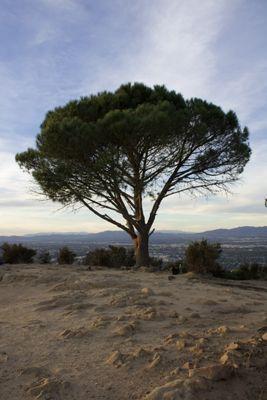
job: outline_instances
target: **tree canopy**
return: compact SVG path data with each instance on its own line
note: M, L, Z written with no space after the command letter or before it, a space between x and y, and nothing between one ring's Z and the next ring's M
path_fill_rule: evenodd
M230 184L236 181L250 157L250 149L248 143L248 129L240 127L236 114L232 111L225 113L220 107L197 98L186 100L178 93L168 90L163 86L148 87L140 83L122 85L116 92L104 92L70 102L47 113L36 140L36 148L17 154L16 159L20 166L30 172L45 196L64 205L80 204L98 216L124 230L135 240L147 237L151 232L156 215L163 199L174 194L199 191L212 193L219 190L227 190ZM146 196L152 200L151 208L146 216L143 203Z

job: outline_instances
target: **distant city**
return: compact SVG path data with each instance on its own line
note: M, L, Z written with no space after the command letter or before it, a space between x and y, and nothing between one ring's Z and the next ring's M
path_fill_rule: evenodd
M251 227L247 226L230 229L220 229L196 233L189 233L177 231L162 231L156 232L151 236L150 247L150 253L152 257L160 258L165 262L177 260L183 258L186 247L190 242L204 238L214 242L219 242L223 249L220 261L225 268L234 268L245 262L251 263L256 262L267 266L267 226L261 227ZM110 245L131 247L131 241L127 234L122 231L106 231L98 233L45 233L20 236L0 236L0 244L5 242L14 243L21 243L38 251L48 250L52 256L52 260L56 260L58 249L63 246L67 246L75 252L77 256L77 261L81 260L85 256L87 252L93 249L102 247L106 248Z

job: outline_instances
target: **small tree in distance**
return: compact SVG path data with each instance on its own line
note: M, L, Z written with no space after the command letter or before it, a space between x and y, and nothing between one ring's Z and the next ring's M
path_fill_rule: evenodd
M199 273L215 273L219 272L220 268L218 261L218 259L222 251L221 246L218 242L214 244L210 243L206 240L201 240L203 241L197 242L197 241L190 244L187 248L185 254L185 263L188 271Z
M133 241L137 266L150 265L148 245L156 216L164 199L172 195L184 193L213 193L223 190L227 190L229 185L237 180L250 156L250 149L248 143L248 129L240 127L236 114L231 111L225 113L220 107L199 99L184 100L181 94L168 90L163 86L148 87L140 83L122 85L115 93L104 92L74 101L48 112L41 126L41 132L37 135L36 148L17 154L16 159L20 166L30 172L46 197L67 206L83 206L92 213L128 233ZM151 200L150 206L143 207L145 198Z
M51 263L51 256L49 252L47 251L41 251L38 255L38 262L42 264L47 264Z
M59 264L73 264L76 254L70 250L66 245L59 250L58 257L57 259Z
M103 248L97 248L87 253L84 262L85 265L96 266L105 266L113 268L124 267L132 267L135 263L133 250L122 247L112 246L107 249Z
M4 243L1 247L1 248L3 252L2 256L4 263L14 264L25 263L31 263L33 262L33 258L36 254L36 251L32 249L26 247L21 244L14 244Z

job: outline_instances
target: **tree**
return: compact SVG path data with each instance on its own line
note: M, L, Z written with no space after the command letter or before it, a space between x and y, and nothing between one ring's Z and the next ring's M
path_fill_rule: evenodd
M76 254L70 250L66 245L59 250L58 257L57 259L59 264L73 264Z
M230 184L236 181L250 157L247 128L241 129L236 114L231 111L224 113L220 107L199 99L184 100L181 94L168 90L163 86L156 86L152 89L140 83L122 85L115 93L105 92L76 100L48 112L41 126L41 132L37 135L36 148L17 154L16 159L20 166L30 172L46 197L67 206L83 206L99 217L124 230L130 235L134 243L137 266L149 264L148 242L153 230L153 225L160 206L163 200L171 195L185 193L213 193L220 190L227 190ZM151 207L147 212L144 208L145 198L151 199Z
M203 240L199 242L196 241L190 244L187 248L185 254L185 262L188 271L191 271L199 273L216 273L220 271L220 267L217 261L222 251L221 246L218 242L214 244L210 243L209 244L207 240Z
M2 256L4 263L14 264L25 263L31 263L33 262L33 258L36 254L36 251L32 249L26 247L21 244L15 244L3 243L2 247L1 248L3 252Z
M132 267L135 262L134 257L134 253L132 249L126 249L125 247L109 246L109 249L101 248L97 248L87 253L84 262L85 265L96 266L104 266L113 268L124 267Z
M51 263L51 256L49 252L50 251L41 251L38 256L38 261L42 264L47 264Z

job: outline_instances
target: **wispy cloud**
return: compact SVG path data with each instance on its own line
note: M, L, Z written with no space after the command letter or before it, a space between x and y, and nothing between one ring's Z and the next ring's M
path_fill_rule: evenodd
M131 13L138 11L140 20L142 21L141 28L136 34L135 40L129 42L129 49L124 49L118 55L118 60L112 60L107 66L105 62L100 67L98 78L93 88L97 85L114 88L124 81L143 81L150 85L161 83L182 92L187 96L196 96L205 95L215 73L217 58L214 49L219 35L229 14L235 9L235 2L217 1L207 1L200 3L196 0L182 1L165 1L159 0L153 8L150 2L139 2L138 10L130 8ZM94 79L89 77L88 87L92 87ZM119 65L118 69L114 68L115 64Z

